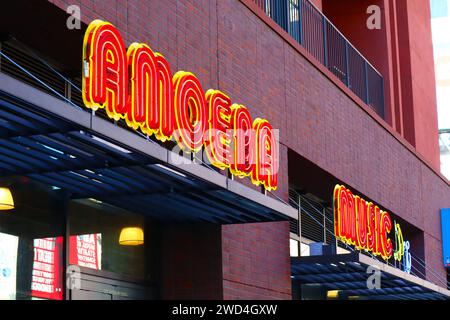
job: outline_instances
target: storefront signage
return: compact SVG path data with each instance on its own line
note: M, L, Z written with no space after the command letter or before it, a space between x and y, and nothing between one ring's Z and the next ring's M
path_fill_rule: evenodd
M58 237L54 238L50 238L34 239L34 257L32 275L32 283L31 287L32 291L32 296L38 298L61 300L62 298L62 253L63 237Z
M400 224L393 222L388 212L380 209L377 205L363 199L357 195L355 195L343 185L336 185L334 191L333 200L334 204L334 224L336 237L345 243L352 245L359 250L365 250L372 253L376 256L380 256L385 260L389 260L393 255L395 261L399 262L405 272L410 273L411 269L411 260L410 245L409 241L404 241ZM393 228L394 240L390 240L390 235Z
M446 208L441 210L441 217L442 235L443 257L443 261L444 265L446 268L450 268L450 208Z
M126 49L119 31L110 23L95 19L88 27L84 37L83 54L83 99L86 106L94 111L104 107L108 116L117 121L123 118L127 125L161 141L174 140L181 149L190 152L197 152L203 148L210 162L220 169L229 169L232 174L238 177L250 176L254 185L262 185L268 190L276 190L278 181L278 161L279 153L275 131L267 120L259 118L253 120L247 108L243 105L232 103L230 98L223 92L211 89L205 92L196 76L189 72L179 71L172 75L168 62L161 54L153 52L145 43L133 43Z
M101 256L102 246L101 242L102 236L101 234L88 234L84 235L80 235L70 236L70 240L69 261L70 264L93 269L97 270L101 270Z
M358 249L364 249L376 255L380 255L383 259L387 260L392 256L393 250L393 246L392 241L387 237L393 225L389 214L378 207L371 202L368 202L358 196L353 195L345 186L337 185L334 191L334 204L335 234L340 240L348 244L353 245Z

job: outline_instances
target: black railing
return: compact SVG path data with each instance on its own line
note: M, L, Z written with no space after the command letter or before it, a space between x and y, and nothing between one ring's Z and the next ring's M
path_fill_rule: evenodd
M363 101L375 110L377 114L384 118L384 83L381 75L354 47L330 21L313 5L307 0L252 0L271 18L328 69Z

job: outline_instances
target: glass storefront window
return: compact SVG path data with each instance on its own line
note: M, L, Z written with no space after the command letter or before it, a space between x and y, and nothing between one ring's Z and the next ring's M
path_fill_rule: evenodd
M151 242L150 237L146 233L146 229L151 227L144 217L94 199L87 199L83 200L74 200L69 203L68 210L70 230L69 261L70 264L90 269L106 271L139 279L145 279L147 276L146 268L148 265L147 261L146 248L147 241ZM143 232L145 236L145 242L141 245L125 245L118 242L122 231L122 229L132 227Z
M64 194L49 187L29 180L25 178L21 178L9 187L14 199L15 209L6 211L0 211L0 299L4 300L25 299L55 299L59 300L63 298L63 284L62 280L63 272L62 264L63 244L63 205L65 201Z
M17 257L18 243L19 237L3 233L0 233L0 300L12 300L16 298L17 261Z
M99 293L112 295L113 281L119 281L123 288L114 293L132 295L124 284L128 281L155 287L159 274L159 242L160 237L158 225L145 217L94 199L71 200L69 195L61 189L39 183L24 177L18 177L8 185L14 199L14 210L0 210L0 300L30 299L43 299L62 300L64 296L64 263L77 266L81 272L81 279L86 287L84 292L91 292L95 283ZM66 244L64 236L68 230L70 235ZM68 298L74 297L72 293L68 293ZM98 281L105 281L101 286ZM88 286L85 281L90 281Z

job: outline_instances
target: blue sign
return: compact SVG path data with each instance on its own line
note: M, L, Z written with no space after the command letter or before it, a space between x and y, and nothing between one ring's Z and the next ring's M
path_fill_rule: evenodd
M446 267L450 267L450 209L446 208L448 209L442 209L441 212L442 235L443 254L443 258L444 266Z

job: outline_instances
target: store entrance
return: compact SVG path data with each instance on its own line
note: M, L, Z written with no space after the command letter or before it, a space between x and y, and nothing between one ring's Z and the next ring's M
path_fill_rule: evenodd
M86 199L73 199L61 189L23 178L16 178L8 183L8 191L14 196L14 210L2 211L0 215L0 300L61 300L65 299L82 300L93 300L157 299L160 274L160 229L159 224L147 216L113 206L94 198Z
M101 276L82 273L81 276L81 284L80 288L68 289L68 299L73 300L148 300L157 298L156 290L154 287L132 282L106 278Z
M83 200L71 200L68 207L68 227L70 234L68 245L68 266L67 298L73 300L141 300L156 299L158 290L156 284L158 277L159 265L154 262L158 260L158 235L159 229L157 225L143 216L107 204L95 199L85 199Z

